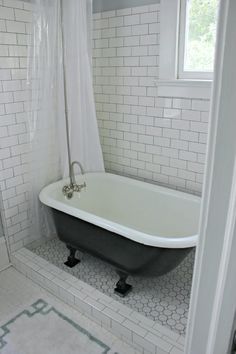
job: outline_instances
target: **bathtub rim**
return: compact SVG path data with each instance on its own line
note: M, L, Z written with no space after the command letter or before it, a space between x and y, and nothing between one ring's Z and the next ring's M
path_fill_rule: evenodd
M185 248L196 247L198 242L198 234L180 237L166 237L148 234L122 225L104 218L97 216L93 214L74 207L50 197L50 192L56 189L61 189L63 185L69 182L69 177L50 184L42 189L39 195L39 199L43 204L47 206L88 222L124 237L148 246L164 248ZM87 175L106 175L116 179L122 179L127 182L153 190L153 189L157 190L161 193L179 197L199 203L202 201L200 197L183 192L174 190L167 187L163 187L158 185L149 183L110 173L102 172L91 172L84 175L85 179ZM82 176L78 174L77 178L81 178Z

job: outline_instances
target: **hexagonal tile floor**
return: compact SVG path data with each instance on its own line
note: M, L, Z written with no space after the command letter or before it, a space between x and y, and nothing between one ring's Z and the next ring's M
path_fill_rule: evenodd
M164 276L147 278L137 276L128 278L128 283L133 284L133 290L124 299L114 294L114 287L118 279L116 272L110 265L86 253L78 252L77 256L81 259L81 263L71 269L65 266L64 263L68 255L68 251L65 245L57 239L53 239L44 243L37 247L31 250L41 257L60 268L85 282L124 304L180 334L185 334L188 312L191 287L194 258L194 251L190 253L180 265L176 269Z

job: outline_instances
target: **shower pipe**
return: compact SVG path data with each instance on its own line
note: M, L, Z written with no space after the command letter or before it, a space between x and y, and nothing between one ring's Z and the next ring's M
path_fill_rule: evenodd
M82 176L84 174L84 170L81 163L78 161L73 161L72 163L71 154L70 143L69 124L68 111L67 88L66 68L65 61L64 29L63 22L63 0L60 0L60 16L61 38L62 60L63 79L64 87L63 93L64 91L65 113L66 135L67 147L68 159L69 177L70 183L63 186L62 191L63 195L68 199L72 198L75 192L79 193L82 189L86 188L86 183L81 184L77 184L76 182L74 170L74 165L78 165L80 168Z
M71 156L70 144L69 127L68 110L67 91L67 80L66 76L65 57L65 52L64 39L63 20L63 0L60 0L60 19L61 35L61 39L62 59L63 81L64 83L64 92L65 112L66 134L67 145L68 161L70 182L71 186L73 182L72 178L71 167L72 163Z
M82 164L78 161L73 161L72 163L71 154L70 143L69 124L68 111L67 88L66 66L65 63L65 47L64 43L65 43L64 37L63 14L63 0L60 0L60 16L61 38L62 60L63 79L64 87L63 93L64 91L65 112L66 134L67 148L68 158L68 162L69 174L70 184L64 186L63 192L66 196L68 193L73 195L73 192L80 192L81 189L86 187L86 184L78 185L76 183L74 170L74 166L77 165L80 167L81 172L82 176L85 173Z

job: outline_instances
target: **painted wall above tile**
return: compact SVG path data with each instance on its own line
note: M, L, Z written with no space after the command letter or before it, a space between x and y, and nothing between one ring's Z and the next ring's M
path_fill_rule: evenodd
M94 13L98 12L109 11L126 8L140 6L160 3L160 0L93 0L93 11Z

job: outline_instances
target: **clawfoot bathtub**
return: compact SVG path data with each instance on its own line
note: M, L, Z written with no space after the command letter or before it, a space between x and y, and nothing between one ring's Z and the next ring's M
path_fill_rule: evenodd
M197 244L200 198L195 196L124 177L106 173L89 173L82 176L77 176L76 181L80 183L86 182L87 188L79 194L75 194L72 199L67 199L63 196L62 189L69 180L62 180L45 187L41 192L39 197L42 203L52 208L54 218L58 236L67 246L70 251L66 264L70 267L75 266L79 261L75 256L76 250L86 251L113 265L117 271L119 278L115 291L122 296L126 295L133 287L125 282L129 274L141 274L145 276L152 275L160 276L175 268Z

